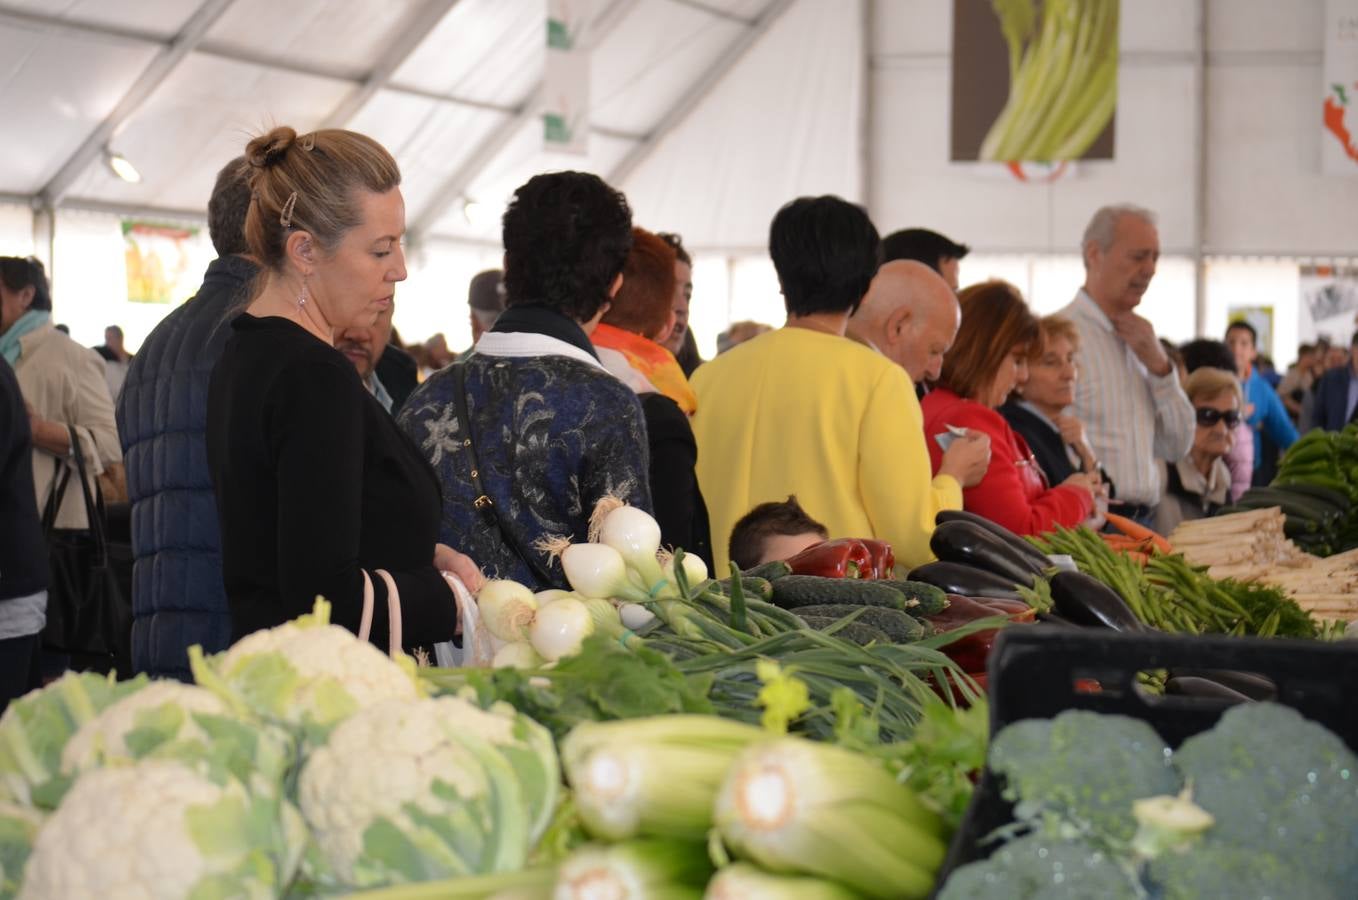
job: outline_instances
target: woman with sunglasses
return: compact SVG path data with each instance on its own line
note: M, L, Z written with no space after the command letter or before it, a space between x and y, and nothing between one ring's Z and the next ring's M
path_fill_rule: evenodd
M1166 492L1156 510L1155 531L1168 535L1181 521L1212 516L1229 501L1231 474L1225 459L1235 443L1236 428L1241 420L1241 389L1238 381L1230 372L1210 367L1196 369L1187 379L1185 390L1195 410L1196 426L1192 447L1184 458L1167 467Z

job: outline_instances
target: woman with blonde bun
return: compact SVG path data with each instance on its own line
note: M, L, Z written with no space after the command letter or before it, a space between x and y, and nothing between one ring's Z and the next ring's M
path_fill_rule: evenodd
M263 267L246 308L232 322L233 332L213 373L208 398L207 454L218 504L225 584L232 615L233 638L284 622L310 610L317 595L331 602L331 621L359 633L368 622L372 642L385 648L399 627L399 642L409 648L449 640L459 628L454 596L441 571L451 571L475 590L482 577L470 559L437 541L441 510L440 483L421 453L363 386L354 367L333 345L334 335L349 325L371 325L393 302L395 285L407 277L402 245L406 219L397 164L384 148L364 135L342 130L323 130L299 136L291 127L279 127L250 141L245 152L253 198L244 228L251 254ZM387 602L394 586L400 608Z

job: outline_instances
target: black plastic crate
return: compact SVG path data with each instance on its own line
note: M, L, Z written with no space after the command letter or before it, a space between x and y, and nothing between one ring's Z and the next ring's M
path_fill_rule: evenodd
M1146 721L1175 749L1188 737L1212 728L1232 702L1197 697L1148 695L1136 686L1137 671L1161 669L1224 670L1253 673L1270 679L1277 690L1274 701L1291 707L1336 734L1358 753L1358 641L1334 642L1135 633L1038 625L1003 629L988 660L991 735L1010 723L1027 718L1050 718L1070 708L1130 716ZM987 770L978 784L973 800L952 842L938 879L939 889L953 869L989 855L993 847L982 842L996 829L1012 821L1012 805L1001 796L999 779Z

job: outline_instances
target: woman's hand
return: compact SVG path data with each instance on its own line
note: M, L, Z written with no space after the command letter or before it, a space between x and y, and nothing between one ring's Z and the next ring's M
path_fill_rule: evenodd
M1100 487L1100 482L1097 473L1074 473L1061 483L1063 487L1067 486L1076 487L1089 493L1092 502Z
M485 580L480 570L471 558L442 543L436 543L433 559L433 564L438 571L450 572L459 578L470 592L474 593L480 589Z

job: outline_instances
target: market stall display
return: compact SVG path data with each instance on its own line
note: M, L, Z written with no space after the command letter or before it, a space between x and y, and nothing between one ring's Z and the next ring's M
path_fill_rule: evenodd
M1358 786L1353 783L1358 706L1342 686L1358 676L1358 652L1351 648L1310 642L1025 628L1003 636L993 661L992 741L987 768L968 814L952 845L939 897L1053 897L1053 875L1061 874L1059 896L1140 897L1274 896L1332 898L1351 896L1358 887L1354 850L1358 845ZM1135 686L1140 667L1193 665L1247 668L1274 682L1278 703L1148 697Z
M464 611L463 668L435 668L399 653L391 657L329 622L326 602L298 620L247 636L218 656L190 653L196 685L69 676L17 702L0 721L0 897L74 896L111 883L163 897L236 895L301 897L363 891L373 900L454 897L514 900L675 897L897 898L927 896L936 889L951 840L973 841L974 779L986 760L986 687L1005 637L1043 619L1072 626L1056 634L1151 635L1159 631L1317 635L1314 621L1275 588L1214 578L1152 540L1141 550L1077 529L1029 542L964 513L945 513L935 541L939 560L901 577L888 547L853 540L829 541L790 560L714 580L695 557L662 551L646 514L616 505L601 510L588 543L549 542L563 560L572 590L533 591L507 580L489 580ZM1155 690L1210 696L1225 704L1281 696L1282 687L1230 668L1165 666ZM1035 851L1075 863L1092 852L1119 863L1090 877L1126 873L1119 846L1048 844L1037 834L1007 844L977 876L958 870L961 886L1007 865L1021 870ZM1008 737L991 756L991 770L1022 780L1004 761L1026 756ZM1178 775L1134 798L1176 797ZM1113 841L1137 837L1120 803ZM1085 679L1086 700L1112 689L1099 676ZM1057 568L1046 552L1064 552L1081 571ZM1012 703L1013 686L990 683L997 696Z

